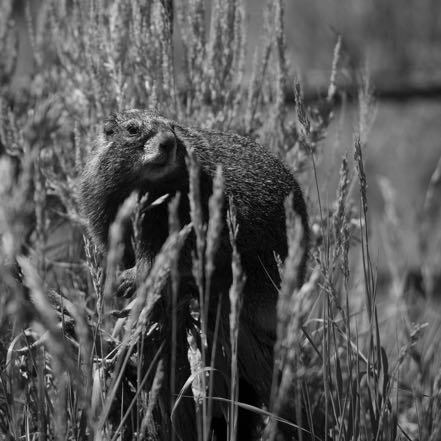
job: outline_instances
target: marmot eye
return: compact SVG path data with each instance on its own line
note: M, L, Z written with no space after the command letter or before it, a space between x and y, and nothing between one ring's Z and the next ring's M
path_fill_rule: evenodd
M129 135L134 136L139 135L140 133L141 128L139 124L136 122L131 122L127 124L126 129L129 134Z

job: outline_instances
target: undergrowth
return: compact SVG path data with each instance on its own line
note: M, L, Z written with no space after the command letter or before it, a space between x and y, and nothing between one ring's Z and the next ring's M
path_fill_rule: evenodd
M166 333L158 324L155 306L163 301L177 311L177 256L190 227L176 226L173 202L170 207L171 235L131 301L115 300L115 279L122 254L121 229L127 217L137 224L137 202L132 197L123 205L111 230L111 247L103 257L88 239L76 200L77 182L93 138L105 116L116 109L153 107L184 124L232 131L255 138L283 159L310 190L308 202L313 234L307 282L296 290L296 269L301 236L292 208L287 206L288 258L282 263L275 366L280 380L274 382L270 409L254 409L267 417L263 439L275 439L278 424L290 424L276 416L286 399L306 406L310 419L318 407L324 414L330 440L437 440L441 435L440 374L436 367L438 344L424 337L424 322L402 294L402 268L394 268L398 238L391 242L391 268L398 309L406 320L398 321L386 340L377 305L378 287L375 254L369 247L372 225L368 223L367 178L364 167L374 109L371 88L364 74L359 86L359 124L355 130L353 146L341 160L338 189L334 201L324 200L318 168L324 148L331 144L326 132L336 110L341 44L340 38L330 59L328 96L313 106L305 105L300 82L290 71L286 54L282 0L266 3L262 35L255 47L254 63L248 67L244 3L240 0L213 0L208 11L203 0L170 1L111 0L42 1L38 16L32 18L28 4L27 22L33 50L34 70L27 86L11 89L18 48L17 32L12 15L12 0L2 0L0 22L0 155L0 281L0 431L2 439L114 440L119 439L180 439L180 430L173 421L183 399L194 400L200 439L209 439L210 415L216 398L210 395L211 370L205 348L204 295L209 292L210 268L218 239L222 181L219 174L211 201L209 225L202 223L197 189L197 164L192 164L192 223L198 246L193 259L200 300L194 311L198 335L178 336L175 315ZM230 321L232 354L236 349L243 272L234 244L237 227L233 210L228 219L234 255ZM167 385L162 350L166 343L173 347L172 366L178 356L190 358L190 368L186 387L176 392L174 373ZM229 389L229 439L234 441L237 410L237 357L233 356ZM286 92L295 92L295 110L286 107ZM394 217L386 212L384 227L394 232ZM160 388L170 391L167 403L161 402ZM429 192L436 191L438 169ZM171 279L167 297L163 288Z

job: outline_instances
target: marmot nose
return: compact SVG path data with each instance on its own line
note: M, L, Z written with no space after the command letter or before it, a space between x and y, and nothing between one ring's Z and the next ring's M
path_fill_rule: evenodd
M175 145L176 145L176 141L175 137L173 133L169 133L164 132L157 134L157 137L156 142L159 150L165 151L167 152L173 149L174 149Z
M169 161L173 161L176 153L176 140L174 134L170 132L165 131L161 131L147 141L144 145L144 163L147 164L163 165Z

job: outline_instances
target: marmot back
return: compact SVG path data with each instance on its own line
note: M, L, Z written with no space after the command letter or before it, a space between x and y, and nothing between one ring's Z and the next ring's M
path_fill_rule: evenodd
M250 139L235 134L214 131L187 129L176 126L175 130L177 137L182 139L184 143L192 147L201 166L202 172L214 177L217 164L221 164L225 183L225 192L227 196L232 196L238 213L239 223L242 230L241 248L270 247L284 258L286 254L285 219L284 201L292 192L294 197L294 208L301 219L306 236L309 231L308 227L306 206L300 188L293 175L282 162L261 145Z

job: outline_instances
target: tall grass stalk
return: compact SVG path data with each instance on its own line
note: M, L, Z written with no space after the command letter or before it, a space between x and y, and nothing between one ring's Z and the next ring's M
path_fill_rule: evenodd
M238 414L239 388L238 345L240 322L240 314L242 306L242 292L246 278L242 268L241 261L236 242L239 229L234 201L231 198L229 202L228 222L230 241L232 245L232 272L233 278L231 287L229 292L230 308L229 322L230 326L231 362L230 385L230 398L229 421L229 437L230 441L235 441L237 438L237 422Z

